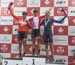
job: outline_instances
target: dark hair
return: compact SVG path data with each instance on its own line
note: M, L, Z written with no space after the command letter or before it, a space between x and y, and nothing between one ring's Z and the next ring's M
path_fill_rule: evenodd
M22 15L27 15L27 12L22 12Z
M33 13L38 13L38 11L37 10L33 10Z

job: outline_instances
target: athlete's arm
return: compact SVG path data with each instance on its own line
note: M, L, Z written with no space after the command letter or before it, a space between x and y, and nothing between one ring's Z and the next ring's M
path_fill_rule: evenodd
M40 19L44 18L45 16L44 14L43 16L39 16Z
M40 23L40 27L42 25L44 25L44 19L45 18L41 19Z
M12 7L13 3L14 2L10 2L8 6L8 11L10 11L10 15L14 17L14 18L18 20L18 17L14 15L14 14L11 7Z
M65 16L59 21L60 20L56 20L52 19L52 21L58 23L62 23L67 16L67 15L63 8L62 8L61 12L64 12Z
M31 29L33 26L33 18L29 18L28 20L28 24Z
M66 17L65 15L61 20L50 19L53 21L51 22L62 23Z

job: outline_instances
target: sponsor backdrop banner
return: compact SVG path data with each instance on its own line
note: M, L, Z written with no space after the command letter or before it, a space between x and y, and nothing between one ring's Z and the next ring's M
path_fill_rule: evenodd
M18 58L19 56L19 51L17 38L18 30L18 26L17 22L19 21L16 21L13 17L8 14L7 13L7 9L8 5L10 2L14 2L13 9L14 14L17 16L21 16L21 14L23 11L27 11L28 15L27 19L28 19L33 16L32 10L33 11L35 9L37 9L39 11L39 15L41 16L44 15L45 11L46 11L50 8L52 8L52 10L50 12L50 17L55 19L60 20L64 15L64 14L60 12L62 6L68 15L69 16L65 19L63 24L58 24L56 23L52 24L53 38L54 44L53 42L54 48L54 58L56 62L60 62L62 60L63 62L67 62L67 65L74 65L74 63L70 63L70 62L74 62L75 60L74 56L75 54L75 0L0 0L0 55L5 58ZM32 45L31 37L30 33L28 36L26 48L26 54L27 54L31 55L32 49L31 45ZM41 43L40 48L41 46L40 50L41 50L40 54L43 55L47 54L45 52L45 47L43 43L43 40L42 35L41 37ZM44 34L42 33L43 31L43 25L41 28L41 35ZM37 47L37 43L36 44L35 48L36 46ZM37 49L36 47L36 51L37 51Z

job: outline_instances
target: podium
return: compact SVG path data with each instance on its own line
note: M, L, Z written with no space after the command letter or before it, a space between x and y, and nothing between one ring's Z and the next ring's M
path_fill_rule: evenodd
M67 65L65 64L52 64L46 63L46 58L45 57L41 57L33 56L35 57L29 56L25 56L27 57L22 57L22 59L4 59L3 58L2 65Z
M45 64L48 65L66 65L64 64Z
M23 57L23 65L45 65L45 58L41 57L35 57L37 56L33 57Z
M5 59L2 61L2 65L23 65L22 58L21 60L19 59Z

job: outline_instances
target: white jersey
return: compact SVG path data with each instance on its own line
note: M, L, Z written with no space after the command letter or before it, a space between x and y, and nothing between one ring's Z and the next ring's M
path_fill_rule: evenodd
M33 17L33 25L34 23L33 29L39 29L39 20L38 15L37 17Z

